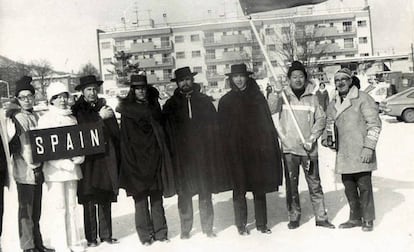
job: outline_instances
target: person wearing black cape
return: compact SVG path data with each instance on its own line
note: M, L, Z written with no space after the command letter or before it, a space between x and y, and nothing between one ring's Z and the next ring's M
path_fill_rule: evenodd
M253 192L254 200L256 224L257 229L262 233L270 234L271 230L267 226L266 193L276 191L282 183L281 154L276 132L266 100L255 80L248 76L253 73L247 70L246 64L237 64L231 66L231 73L226 74L229 78L231 90L220 99L218 107L219 123L221 130L221 138L223 143L225 162L228 168L232 171L233 187L233 199L236 225L240 235L248 235L250 231L246 228L247 220L247 206L245 196L246 192Z
M136 229L140 240L144 246L149 246L154 240L163 242L168 241L168 232L164 209L162 196L169 197L175 195L172 166L170 154L166 144L166 138L162 126L162 121L161 109L158 101L159 93L154 87L148 85L146 76L142 75L131 75L130 80L130 90L127 96L121 100L116 110L121 114L121 156L120 179L120 187L125 189L128 196L133 196L135 203L135 217ZM148 196L150 199L150 207L148 203Z
M163 114L165 118L166 128L173 161L174 173L178 198L178 205L181 224L181 239L189 239L193 223L193 213L192 196L199 194L199 206L202 232L209 237L215 237L216 235L213 231L213 224L214 214L211 194L230 190L230 183L227 182L228 176L222 168L220 157L220 149L218 136L217 113L215 108L212 102L212 98L200 92L200 86L194 82L194 77L197 73L191 71L189 67L185 67L175 70L175 78L171 80L177 83L178 88L174 91L174 95L167 100L163 108Z

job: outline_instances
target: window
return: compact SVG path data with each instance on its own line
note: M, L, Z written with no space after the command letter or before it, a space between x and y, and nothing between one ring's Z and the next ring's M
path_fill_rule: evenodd
M181 59L185 58L185 52L176 52L176 57L177 59Z
M334 27L334 23L331 22L330 25L330 27Z
M360 56L363 57L369 56L369 53L361 53Z
M137 40L135 38L133 41L133 44L136 44L137 42Z
M112 74L104 74L104 79L107 80L113 80L114 79L114 75Z
M228 52L228 48L224 48L224 52Z
M211 81L210 83L209 81L209 86L212 87L217 87L218 86L218 82L216 81Z
M137 60L139 59L138 55L134 55L134 59Z
M101 44L101 48L104 49L110 49L111 47L111 43L109 42L102 42Z
M183 43L184 41L184 36L180 35L181 36L175 36L175 42L178 43Z
M209 65L211 66L207 66L207 71L210 73L217 73L217 66L215 65Z
M104 65L111 64L112 60L112 58L103 58L103 63Z
M169 37L161 37L161 47L168 47L170 46L170 42Z
M345 54L345 57L348 58L354 57L354 54Z
M200 41L200 38L199 34L193 34L195 35L191 35L191 42Z
M207 49L206 52L206 59L213 59L217 58L215 56L215 50L213 49Z
M201 51L197 50L198 51L192 51L192 58L201 57Z
M359 42L360 44L364 44L368 43L367 37L359 37Z
M274 28L266 28L265 30L265 34L268 35L274 35L275 33L275 32Z
M331 39L331 42L332 44L335 43L335 39Z
M243 51L243 47L241 47L243 46L239 47L239 51Z
M116 40L115 45L117 51L121 51L125 49L125 46L124 41L117 41Z
M267 45L267 50L270 51L276 51L276 46L273 44L269 44L271 45Z
M283 43L282 48L283 46L283 50L290 50L290 44L288 43Z
M333 54L332 59L336 59L336 55L334 55Z
M274 61L271 61L272 66L276 67L277 65L278 67L278 64L276 60L272 60Z
M148 38L148 42L152 42L152 38Z
M193 72L202 73L202 67L200 66L197 66L193 67Z
M346 21L344 22L343 23L343 31L346 32L351 32L352 30L352 21Z
M282 27L281 30L282 34L289 34L290 32L290 27Z
M367 25L367 21L365 20L361 20L357 21L357 26L360 27L366 27Z
M153 75L155 74L155 70L151 70L150 72L152 76Z
M345 38L344 41L344 48L354 48L353 39L354 38Z

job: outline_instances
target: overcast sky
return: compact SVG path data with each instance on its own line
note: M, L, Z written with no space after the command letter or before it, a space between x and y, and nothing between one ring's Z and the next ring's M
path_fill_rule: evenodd
M48 59L56 70L69 71L78 71L79 67L89 61L98 66L96 34L96 29L101 26L111 26L119 23L125 12L128 21L132 22L135 18L134 9L138 5L139 17L147 20L149 15L154 19L160 21L163 13L167 13L169 22L188 21L194 19L202 19L208 16L207 11L211 10L214 15L219 15L225 12L230 16L236 13L237 0L106 0L0 0L0 54L15 60L26 62L43 58ZM369 0L372 13L374 40L374 50L390 50L410 52L410 45L414 40L414 0ZM363 5L364 0L342 0L348 5ZM327 0L332 3L340 0ZM152 10L149 14L147 10Z

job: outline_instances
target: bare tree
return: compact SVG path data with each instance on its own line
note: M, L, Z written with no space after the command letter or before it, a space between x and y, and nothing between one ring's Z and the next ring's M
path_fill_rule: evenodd
M46 94L45 95L45 90L47 83L44 78L53 72L53 69L49 61L44 59L39 59L41 60L32 61L30 65L32 72L34 76L40 77L40 91L42 96L44 97Z
M90 62L88 62L80 67L80 69L77 74L79 76L94 75L98 77L100 74L97 68Z

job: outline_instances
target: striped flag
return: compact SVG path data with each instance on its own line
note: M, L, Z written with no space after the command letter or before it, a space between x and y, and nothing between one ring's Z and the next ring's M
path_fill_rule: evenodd
M239 0L240 4L245 15L248 15L254 13L269 11L294 7L304 5L308 5L321 3L326 1L328 0Z

